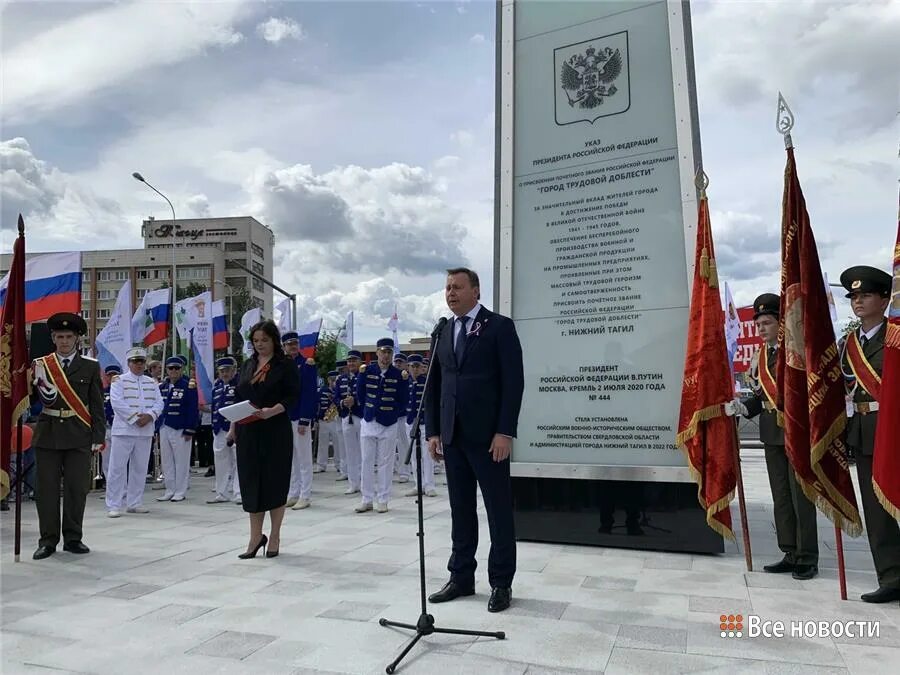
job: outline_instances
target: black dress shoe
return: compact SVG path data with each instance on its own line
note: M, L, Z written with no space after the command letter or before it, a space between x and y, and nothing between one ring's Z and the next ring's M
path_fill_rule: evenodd
M498 587L493 589L489 600L488 607L488 612L500 612L510 607L511 599L511 589Z
M794 568L792 575L793 578L799 580L809 580L814 578L818 573L818 569L816 565L803 565L797 564Z
M763 570L768 573L784 573L793 572L795 569L795 564L790 562L787 559L783 559L777 563L764 566Z
M880 604L900 600L900 588L879 587L879 589L873 592L862 594L860 599L864 602Z
M460 586L456 581L451 580L439 591L429 596L429 602L435 603L439 603L451 601L459 597L470 596L474 595L474 585L470 586Z
M56 551L55 547L44 545L37 548L33 555L33 560L41 560L50 557Z
M90 552L90 549L80 541L74 541L72 542L68 542L63 545L63 550L75 554L86 554Z

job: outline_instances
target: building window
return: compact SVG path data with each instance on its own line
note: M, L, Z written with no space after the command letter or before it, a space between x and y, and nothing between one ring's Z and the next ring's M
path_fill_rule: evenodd
M233 288L247 288L247 277L238 277L236 278L226 278L226 282Z
M168 280L170 277L170 269L158 269L153 271L153 278L161 280Z
M177 271L179 279L208 279L209 275L209 269L205 267L179 267Z
M148 293L150 289L137 289L136 292L136 296L138 301L142 300L147 293Z
M246 242L225 242L225 251L231 251L246 252Z
M107 281L111 280L112 272L106 270L97 272L97 277L98 281Z
M90 290L83 290L82 293L82 303L86 303L90 301L91 297L91 293Z
M90 283L92 276L92 272L90 271L83 271L82 274L82 282L85 283Z
M80 313L83 319L88 320L90 320L90 310L85 310L83 309Z
M251 249L254 255L260 258L264 258L265 256L264 249L255 243L251 243Z
M225 267L232 269L242 269L239 265L247 266L247 262L246 259L236 259L232 260L226 259L225 262Z
M151 270L137 270L136 275L138 280L147 280L151 278Z
M116 291L112 290L104 289L100 289L97 294L97 300L112 300L116 298Z
M252 285L253 289L261 292L264 291L264 285L262 281L256 278L253 278L252 283Z
M260 275L264 275L264 269L263 265L259 263L254 260L251 264L251 268L253 272Z
M101 308L97 310L97 319L109 319L111 314L111 309L106 308L106 309Z
M114 281L126 281L130 279L130 274L128 270L116 270L114 273Z

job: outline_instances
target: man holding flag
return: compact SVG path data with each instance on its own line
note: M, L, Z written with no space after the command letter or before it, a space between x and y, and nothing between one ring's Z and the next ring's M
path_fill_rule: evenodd
M856 266L845 270L840 277L855 316L860 320L860 327L846 336L841 347L842 364L852 402L852 414L848 421L847 444L854 451L857 462L857 472L869 544L878 579L879 589L861 596L863 602L882 603L900 600L900 530L894 513L887 511L873 484L873 456L875 452L876 430L879 423L879 406L885 392L881 378L885 355L885 346L888 324L884 315L889 303L892 279L888 273L869 266ZM880 453L895 453L900 440L894 436L892 449L884 446ZM880 481L886 485L897 479L892 477L886 482L883 476Z

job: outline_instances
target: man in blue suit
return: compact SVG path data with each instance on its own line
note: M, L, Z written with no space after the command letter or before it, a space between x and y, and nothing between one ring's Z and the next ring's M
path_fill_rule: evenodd
M480 304L480 286L477 273L466 268L449 269L444 295L454 317L443 327L431 364L432 372L426 393L426 429L429 451L435 459L445 461L452 520L452 551L448 564L451 579L440 591L430 596L430 602L443 602L474 594L478 524L476 512L476 482L481 489L489 522L491 545L488 562L488 576L492 591L488 606L490 612L501 612L510 606L512 582L516 565L516 554L510 474L510 456L512 440L516 433L524 386L523 361L521 346L512 320L488 310Z

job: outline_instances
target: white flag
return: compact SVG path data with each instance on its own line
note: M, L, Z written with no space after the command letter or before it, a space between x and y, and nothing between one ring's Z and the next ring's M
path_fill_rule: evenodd
M726 344L729 361L733 371L733 365L734 357L737 351L741 325L736 306L727 281L724 285L725 301L725 330Z
M186 324L190 325L191 348L200 403L208 405L211 401L212 387L214 381L212 307L211 291L206 291L186 300Z
M292 314L292 304L290 298L286 298L274 306L274 314L279 333L283 335L286 332L294 330L294 322Z
M241 320L241 324L240 333L243 339L243 353L245 357L250 357L254 354L250 336L250 332L253 326L261 321L262 317L260 308L253 308L244 313Z
M336 359L341 360L346 359L349 349L353 348L354 338L353 318L354 319L353 310L347 314L344 324L339 331L337 337Z
M398 328L399 322L398 317L397 306L395 303L394 311L387 324L387 328L392 331L392 337L394 344L394 355L398 354L400 350L398 334Z
M97 336L95 343L95 350L102 369L114 364L119 365L125 372L127 364L125 354L132 346L132 336L131 285L130 281L126 281L121 288L110 317L107 323Z

